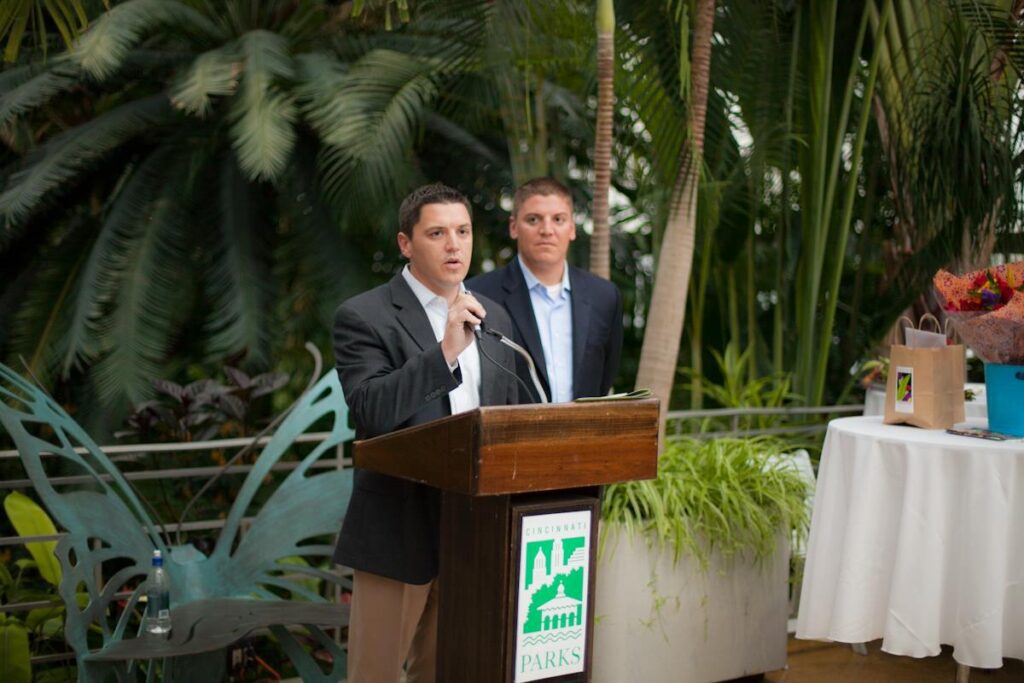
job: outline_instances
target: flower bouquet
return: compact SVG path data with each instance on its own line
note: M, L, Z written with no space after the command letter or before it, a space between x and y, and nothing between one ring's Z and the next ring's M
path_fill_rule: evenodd
M985 362L986 390L988 399L989 429L1024 437L1024 413L1015 408L1024 396L1024 261L985 269L958 276L941 269L934 277L935 287L944 300L946 314L961 338Z

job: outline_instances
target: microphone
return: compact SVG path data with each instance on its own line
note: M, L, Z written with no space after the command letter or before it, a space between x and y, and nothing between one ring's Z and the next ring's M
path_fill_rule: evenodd
M543 389L536 371L535 363L527 350L501 333L488 327L482 322L473 326L473 330L478 340L482 340L484 334L494 337L501 343L510 348L522 357L526 361L528 369L536 394L542 404L546 404L550 402ZM526 389L529 395L529 388L516 373L509 370L492 358L483 348L481 343L480 351L488 360L502 370L514 376L521 386Z

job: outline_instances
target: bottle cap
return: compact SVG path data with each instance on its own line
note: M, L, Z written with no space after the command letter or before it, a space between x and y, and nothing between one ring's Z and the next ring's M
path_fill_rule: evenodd
M160 550L154 550L152 558L152 566L156 567L160 567L163 565L163 561L162 554Z

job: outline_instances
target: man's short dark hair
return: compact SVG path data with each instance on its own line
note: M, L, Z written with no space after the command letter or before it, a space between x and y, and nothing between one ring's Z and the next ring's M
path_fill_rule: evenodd
M540 177L529 180L521 185L517 189L513 198L512 216L517 218L520 207L530 198L539 195L544 196L557 195L567 200L571 211L574 204L570 190L562 183L551 177Z
M457 190L441 183L432 183L418 188L409 194L402 202L399 209L399 230L411 239L413 227L419 220L422 207L429 204L448 204L459 203L465 206L472 219L472 209L468 198Z

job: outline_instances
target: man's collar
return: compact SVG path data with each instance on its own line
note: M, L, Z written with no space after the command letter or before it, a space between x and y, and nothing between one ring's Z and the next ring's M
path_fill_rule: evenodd
M406 282L421 305L425 308L436 299L439 299L447 305L446 299L432 291L412 274L409 264L406 264L401 273ZM461 291L465 291L464 285L460 284Z
M525 263L520 255L517 254L517 258L524 277L524 280L528 290L532 290L536 285L544 286ZM571 291L571 287L570 282L567 262L563 262L563 274L561 284L562 289L566 291Z

